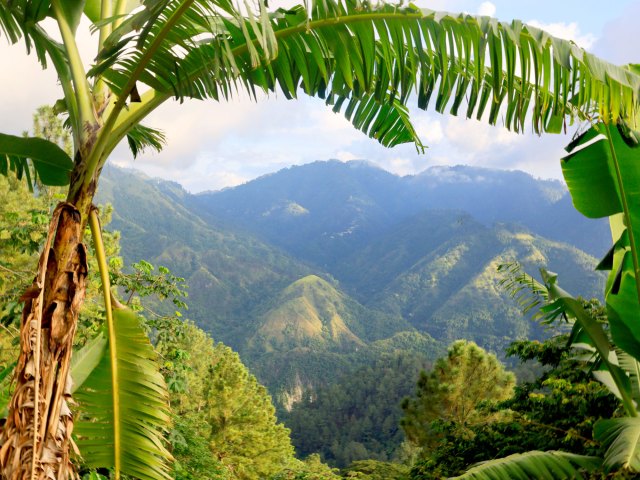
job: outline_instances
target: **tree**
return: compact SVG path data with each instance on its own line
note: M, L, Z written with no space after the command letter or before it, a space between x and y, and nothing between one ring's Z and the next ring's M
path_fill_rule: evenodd
M337 480L343 477L337 474L337 469L333 469L322 462L319 454L311 454L303 461L297 461L296 464L286 469L271 477L270 480Z
M461 340L453 343L449 348L447 357L439 359L430 373L421 372L414 397L406 398L402 404L404 415L400 423L408 439L418 446L428 450L439 441L439 436L434 426L437 421L451 423L458 431L471 433L470 427L496 420L496 416L481 408L482 403L505 401L512 393L515 382L514 374L506 371L504 367L494 355L488 353L474 343Z
M374 480L401 480L406 479L409 472L409 467L396 463L384 462L373 460L362 460L354 462L347 468L343 470L343 477L347 479Z
M73 139L73 158L50 141L0 135L0 171L26 172L30 164L42 184L69 184L66 200L55 209L34 283L26 292L14 397L1 438L0 465L6 478L68 478L73 472L70 453L73 422L68 406L70 395L66 388L74 334L86 287L87 251L82 242L86 225L91 223L95 241L99 242L99 226L92 202L102 169L111 152L126 136L134 155L144 147L161 148L162 134L139 123L169 98L227 99L240 89L248 92L281 90L288 99L301 92L323 98L337 111L342 109L354 126L387 146L414 141L418 149L423 148L412 127L405 107L415 86L419 108L427 108L431 95L436 92L436 109L442 113L449 104L456 115L466 97L466 115L481 118L486 110L491 124L504 112L505 125L521 132L530 119L535 132L560 132L566 120L598 118L609 125L635 116L640 78L633 70L611 66L569 43L517 22L504 24L485 17L453 16L407 6L371 5L367 2L327 0L269 13L265 2L258 2L257 11L240 11L228 0L147 0L141 3L125 1L0 0L0 30L14 44L21 36L43 65L50 64L56 69L63 95L56 108L67 116ZM99 31L96 64L87 70L79 56L75 33L83 13ZM102 274L113 379L117 377L118 354L107 273ZM122 439L117 426L109 467L122 471ZM56 21L63 43L55 42L40 24L49 15ZM163 387L155 384L154 403L159 405ZM152 430L140 432L139 442ZM137 382L137 389L150 383ZM116 307L114 315L125 315ZM154 457L165 458L160 450Z
M236 353L222 343L215 344L207 334L192 324L173 319L172 338L159 342L158 348L168 364L165 368L165 376L183 368L181 387L171 394L172 407L175 417L174 437L182 440L174 443L177 447L173 453L180 464L184 478L225 478L237 480L255 480L269 477L297 463L289 437L289 430L277 422L271 399L267 392L248 371Z
M584 369L581 361L576 359L571 347L567 345L568 333L557 334L543 342L526 340L513 341L507 349L507 356L516 356L530 370L535 364L539 373L530 381L521 382L515 388L512 396L496 405L497 411L503 412L502 418L495 422L471 426L472 435L462 433L450 423L443 423L439 425L442 438L435 449L413 466L411 479L427 479L447 477L461 474L471 466L480 462L535 450L562 450L581 455L598 455L603 453L600 443L593 439L592 428L599 419L612 417L621 405L605 386L593 378L590 371ZM596 302L590 304L595 310L604 311ZM605 472L599 471L597 479Z

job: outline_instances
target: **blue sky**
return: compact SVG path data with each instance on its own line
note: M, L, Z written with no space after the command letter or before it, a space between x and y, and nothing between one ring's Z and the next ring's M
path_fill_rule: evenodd
M166 104L146 122L165 131L170 142L161 154L146 154L133 161L125 148L118 148L111 159L115 164L141 169L150 175L178 181L193 192L232 186L291 165L332 158L343 160L365 159L399 175L413 174L435 165L468 164L493 168L521 169L542 178L560 178L559 160L563 146L571 139L564 136L537 137L532 134L515 135L502 128L423 111L414 112L414 123L429 148L425 155L418 155L412 145L386 149L354 130L341 116L334 114L319 100L307 98L290 102L277 95L255 103L241 97L229 103L203 102L188 102L182 105ZM498 0L488 1L466 0L419 0L417 5L438 10L487 14L506 20L517 18L548 30L555 35L572 39L582 46L615 63L640 62L640 31L635 24L640 16L640 0L610 0L606 2L587 0ZM40 71L34 58L25 59L23 47L7 47L1 39L0 44L0 64L4 73L0 77L2 92L13 92L0 106L0 132L18 133L30 127L32 113L39 104L53 103L59 96L54 73ZM84 56L89 60L93 54L88 47L95 42L86 31L83 35Z

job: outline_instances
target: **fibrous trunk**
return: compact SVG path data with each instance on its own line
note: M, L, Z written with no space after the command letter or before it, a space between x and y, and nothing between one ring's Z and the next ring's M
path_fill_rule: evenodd
M37 276L23 296L24 306L21 328L21 352L15 371L14 379L16 386L9 408L8 417L0 435L0 466L3 480L45 479L66 480L77 476L71 463L73 420L69 406L71 383L69 371L73 340L77 324L78 314L84 300L87 271L86 248L81 242L83 230L81 215L77 208L69 203L60 203L54 211L46 243L39 260Z

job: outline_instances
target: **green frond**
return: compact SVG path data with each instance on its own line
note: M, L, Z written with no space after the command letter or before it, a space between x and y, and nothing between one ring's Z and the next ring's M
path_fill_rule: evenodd
M242 90L255 97L257 91L282 92L286 98L296 98L300 92L323 98L335 97L352 103L352 123L373 138L385 139L388 146L418 139L409 123L401 122L405 130L401 135L386 135L390 122L368 122L372 118L380 119L389 114L402 119L402 108L416 95L419 108L426 109L434 98L436 111L484 119L493 124L500 122L512 130L523 131L529 123L535 132L558 132L575 119L598 119L609 122L636 117L640 77L632 70L606 63L568 41L558 39L520 22L504 23L490 18L451 14L394 5L371 6L352 0L323 0L266 15L263 6L258 14L239 15L231 5L217 1L192 1L167 0L150 4L147 9L129 18L114 32L93 74L103 76L121 99L125 98L139 81L154 90L153 108L169 97L225 100Z
M414 143L419 153L424 153L425 148L410 121L408 108L397 99L388 99L381 101L373 95L368 95L345 97L332 95L326 100L327 105L333 105L333 112L341 112L343 105L345 118L350 121L355 128L375 139L384 146L389 147L404 143Z
M42 1L35 2L24 0L14 1L0 0L0 31L9 43L14 44L23 39L28 53L35 51L39 61L45 69L47 65L47 52L48 48L46 43L52 41L44 31L38 24L47 17L52 2Z
M533 451L521 454L516 454L503 458L480 463L454 479L493 480L528 480L534 478L540 480L583 479L583 473L593 471L599 468L602 462L601 458L573 454L559 451Z
M81 414L74 431L78 437L78 444L86 466L92 468L114 468L118 457L122 473L144 480L168 479L170 455L164 445L163 435L167 430L170 420L167 404L168 396L163 378L159 372L153 349L136 314L122 308L113 308L114 320L117 325L115 340L117 365L112 366L109 353L113 345L108 345L100 362L76 393ZM112 385L112 367L117 369L118 385ZM115 430L119 432L120 442L115 442ZM122 446L118 451L115 447L116 443ZM120 419L116 426L116 417Z
M548 293L546 287L524 271L518 262L512 262L498 265L498 271L504 276L498 283L516 302L524 314L534 311L534 319L542 318L543 323L550 323L557 318L559 313L557 310L548 308Z
M203 56L200 46L210 42L221 45L225 49L230 49L223 18L240 26L237 32L250 53L252 65L256 66L275 57L277 47L271 30L264 4L260 2L261 11L259 21L247 5L246 17L242 16L229 0L165 0L145 3L144 9L128 17L107 39L99 57L103 62L92 72L97 75L103 74L120 100L129 95L137 82L143 83L161 92L172 92L176 97L183 98L177 88L185 71L182 65L186 56L196 57L199 64L206 64L211 60ZM258 43L263 56L258 55L254 42ZM105 66L111 67L105 71Z
M134 157L135 158L147 148L151 148L157 152L160 152L166 143L166 138L163 132L137 123L127 134L127 138L130 149Z
M640 471L640 418L636 417L624 417L598 421L594 426L594 437L599 441L603 443L607 448L604 458L604 466L607 472L621 468L637 472Z

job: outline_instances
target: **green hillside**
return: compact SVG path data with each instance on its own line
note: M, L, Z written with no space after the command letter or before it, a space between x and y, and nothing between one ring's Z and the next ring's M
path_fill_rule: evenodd
M344 297L325 281L313 274L295 282L284 290L274 301L274 307L261 316L256 333L250 341L250 348L262 348L268 352L276 350L288 350L298 347L305 347L322 350L333 347L347 351L365 344L348 326L354 320L345 309L343 303Z
M122 252L127 263L144 259L152 263L168 266L176 275L184 276L189 287L190 317L215 338L239 350L245 343L247 324L251 317L250 312L266 299L273 297L293 281L312 272L304 264L250 236L235 233L206 223L177 200L179 195L189 195L175 184L163 183L160 190L158 181L144 177L137 173L109 167L101 179L99 203L113 203L114 213L111 227L122 232Z
M411 326L398 315L390 315L368 309L338 290L328 282L315 275L309 275L289 285L281 293L268 303L270 307L256 318L256 332L249 342L247 349L253 352L260 351L268 352L279 351L284 352L298 348L307 348L317 351L333 350L348 352L364 346L366 341L386 338L398 332L410 330Z
M598 296L602 290L604 276L595 271L596 259L571 246L539 237L517 227L497 226L492 229L477 225L473 228L460 228L448 239L407 268L400 266L401 258L394 262L388 259L383 270L377 263L378 290L367 289L371 272L361 275L370 301L366 305L400 315L418 329L445 343L461 338L472 339L484 347L500 353L511 340L518 338L541 338L542 331L536 324L523 320L520 310L499 284L502 277L497 270L498 264L520 261L528 271L535 275L541 266L561 273L563 285L569 290L589 298ZM384 243L397 244L413 241L402 231L384 239ZM353 287L357 292L360 286L354 280ZM362 263L362 259L353 260Z
M409 352L434 359L452 339L468 338L499 354L510 340L524 337L541 338L544 332L523 317L511 299L498 286L497 264L519 259L532 274L541 266L560 272L562 283L569 291L589 297L600 294L603 277L593 270L597 260L568 244L549 239L535 230L549 231L553 209L557 209L564 223L555 236L589 234L583 224L565 211L563 186L555 182L539 182L524 174L463 168L433 170L419 176L400 178L363 163L318 162L308 166L292 168L223 192L193 196L176 183L150 179L134 172L111 168L103 175L100 202L111 202L115 209L112 227L122 232L122 251L128 263L142 259L169 267L189 283L189 317L219 340L237 349L257 377L268 387L281 412L383 354ZM500 185L516 196L513 205L501 205ZM520 208L524 222L509 223ZM455 199L469 192L472 203ZM448 188L456 195L447 197Z

